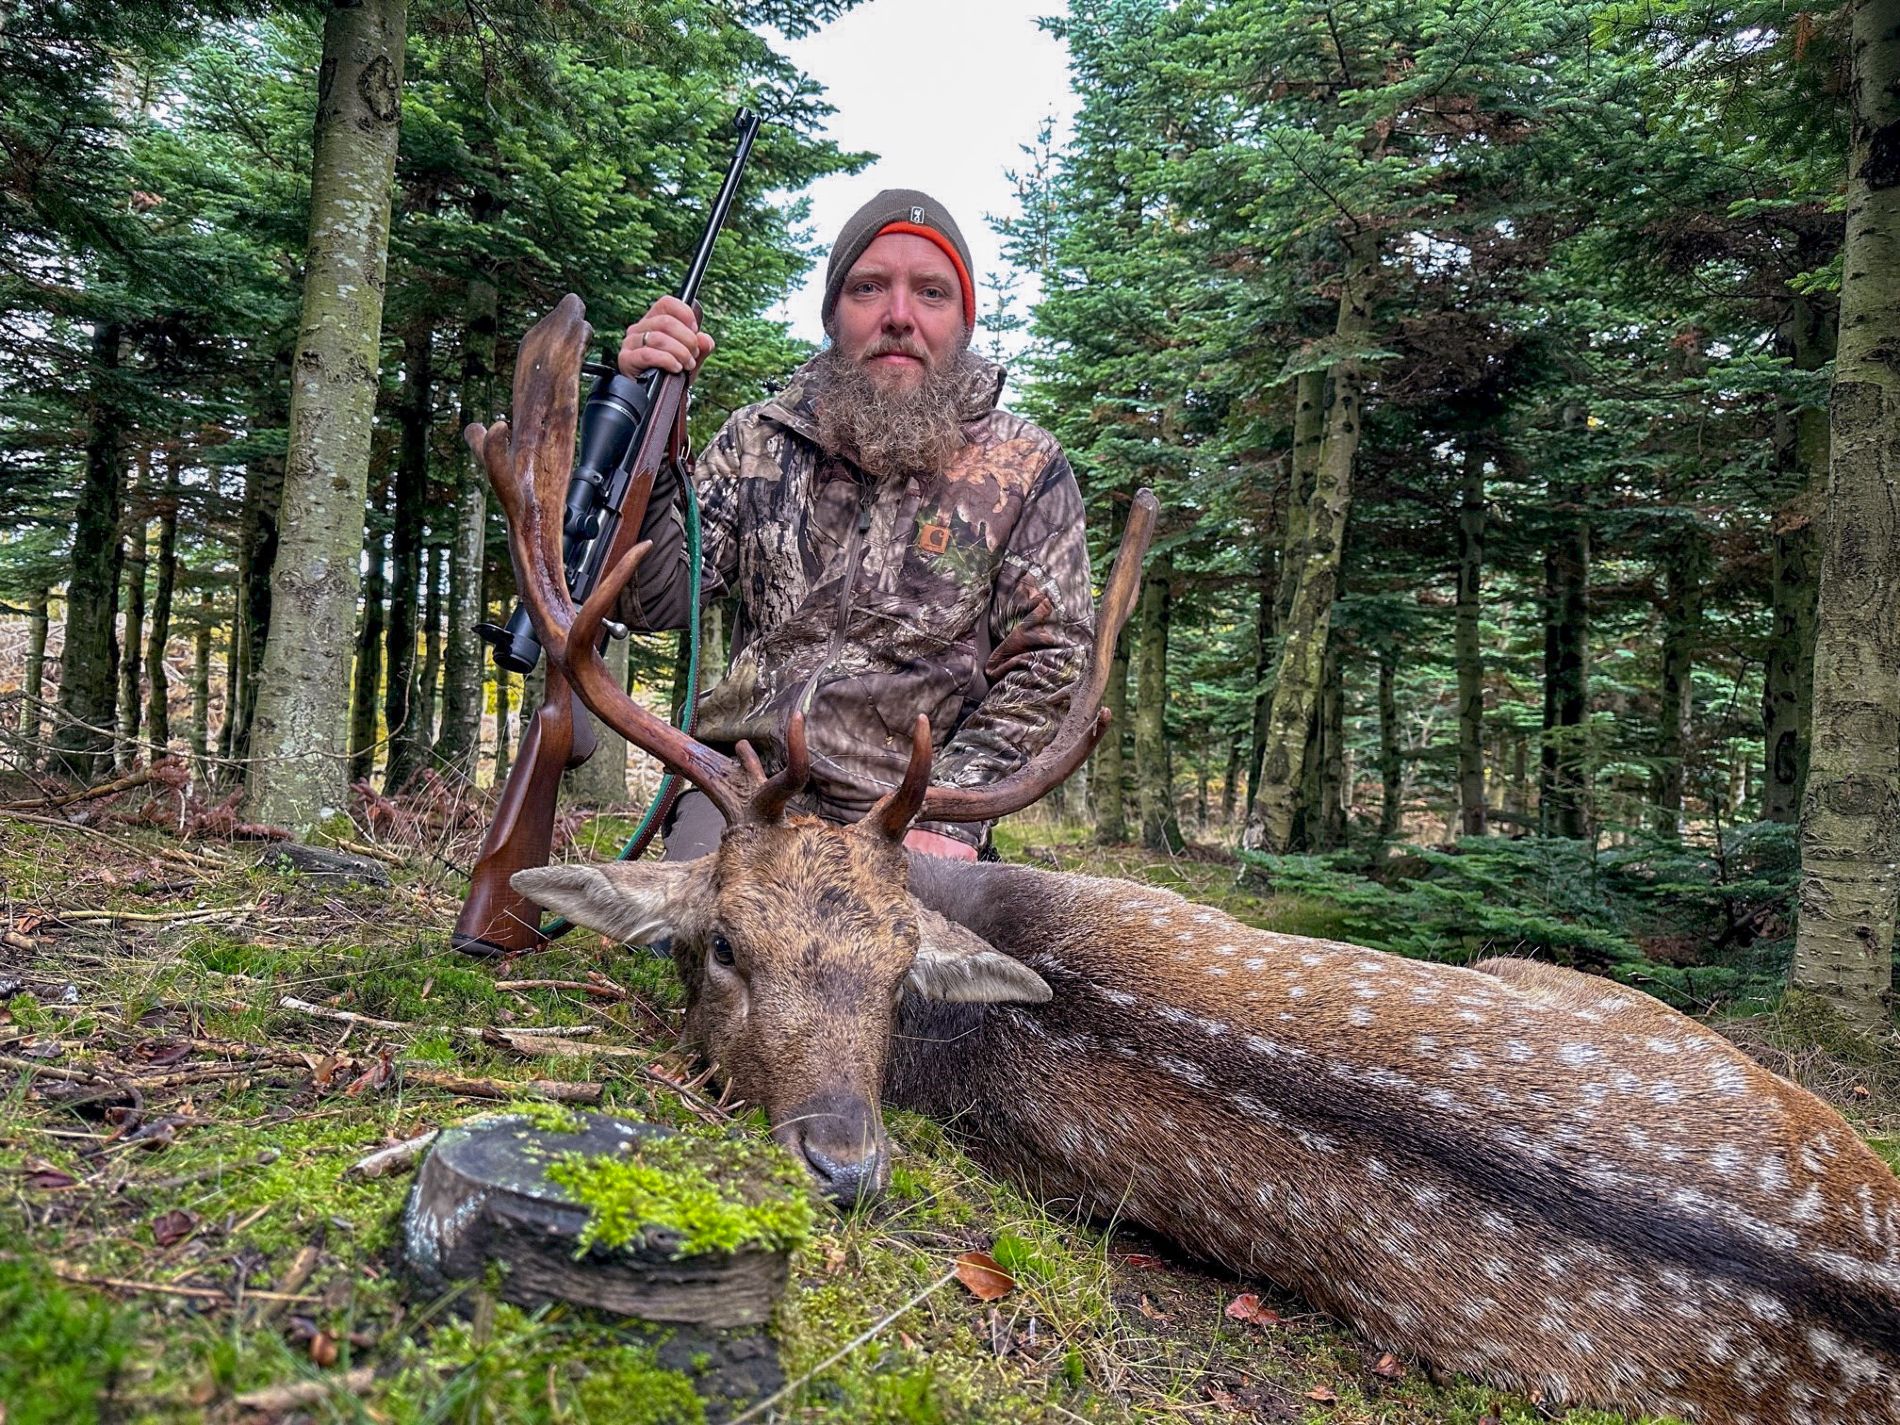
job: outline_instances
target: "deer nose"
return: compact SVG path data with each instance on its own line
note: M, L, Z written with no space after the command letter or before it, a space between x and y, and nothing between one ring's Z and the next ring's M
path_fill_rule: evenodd
M790 1115L775 1136L805 1164L820 1192L833 1204L846 1210L873 1202L882 1192L887 1174L887 1153L881 1120L875 1108L860 1102L834 1100L807 1103Z

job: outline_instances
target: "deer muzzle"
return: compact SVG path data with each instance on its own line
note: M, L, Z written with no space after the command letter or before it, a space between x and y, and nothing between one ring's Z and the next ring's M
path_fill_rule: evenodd
M774 1137L806 1166L820 1192L837 1207L846 1210L875 1201L889 1183L889 1152L878 1106L854 1095L828 1094L806 1100L793 1108L773 1129Z

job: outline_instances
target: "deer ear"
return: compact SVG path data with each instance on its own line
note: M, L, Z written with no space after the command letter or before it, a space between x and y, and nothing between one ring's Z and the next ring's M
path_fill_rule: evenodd
M612 863L604 865L568 864L518 871L509 879L513 888L539 905L584 926L628 943L647 943L676 936L688 911L693 862L677 863Z
M1053 996L1048 984L1029 967L1002 953L973 932L924 907L917 906L921 942L908 982L925 999L970 1003L1045 1003Z

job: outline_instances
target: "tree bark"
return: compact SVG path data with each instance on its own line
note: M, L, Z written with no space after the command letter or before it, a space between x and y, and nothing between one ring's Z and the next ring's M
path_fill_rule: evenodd
M195 632L192 683L192 715L190 737L193 782L201 793L210 786L209 738L210 670L214 607L210 588L200 590L198 606L198 623Z
M24 673L25 705L23 709L22 726L26 761L29 769L40 763L40 739L44 722L44 707L46 648L50 629L49 606L50 592L45 585L36 585L30 592L28 602L28 642Z
M379 499L368 515L366 571L362 587L362 610L355 641L354 676L350 709L349 774L351 782L369 779L373 773L378 743L378 695L381 683L386 584L385 539Z
M442 630L443 605L442 582L446 572L447 548L441 544L425 548L424 563L425 574L422 631L423 655L413 697L418 713L416 721L422 744L418 751L419 763L425 763L436 736L436 712L442 668L443 635Z
M1284 624L1284 638L1268 722L1268 737L1259 796L1244 839L1247 845L1277 853L1289 850L1299 805L1301 773L1318 706L1351 490L1353 467L1362 425L1362 377L1360 360L1349 355L1332 366L1332 390L1312 496L1308 504L1308 531L1298 564L1286 571L1296 582ZM1336 330L1343 344L1356 345L1370 329L1372 297L1378 274L1379 256L1376 233L1363 229L1350 238Z
M627 805L627 743L619 734L606 727L589 709L582 712L591 723L598 742L595 752L586 762L566 773L563 779L563 800L567 803L607 809L618 809ZM623 687L627 677L629 644L627 639L609 639L602 658Z
M1796 489L1792 499L1778 511L1772 528L1771 637L1767 653L1763 687L1764 774L1761 819L1792 824L1798 821L1811 744L1814 645L1819 577L1819 533L1829 467L1829 416L1825 407L1784 405L1777 411L1774 442L1776 470ZM1777 334L1777 351L1799 370L1816 370L1834 357L1836 313L1804 296L1796 295Z
M1103 703L1112 714L1107 731L1094 752L1090 778L1095 824L1095 840L1102 845L1119 845L1128 842L1126 794L1126 739L1128 727L1130 648L1134 635L1132 618L1123 629L1114 649ZM1126 521L1126 509L1119 503L1112 505L1111 538L1118 540Z
M165 660L170 631L177 571L176 541L179 494L179 455L175 448L167 452L167 470L165 484L154 512L159 524L156 577L150 629L145 658L148 701L146 716L147 738L157 756L165 751L172 735L169 717L169 683Z
M1665 550L1662 656L1657 770L1654 785L1657 830L1667 837L1681 835L1687 752L1693 716L1693 659L1700 635L1704 551L1700 532L1689 526L1674 532Z
M1462 450L1462 474L1459 519L1460 549L1456 597L1454 642L1458 695L1458 744L1459 826L1463 836L1484 836L1488 828L1484 767L1484 667L1481 631L1483 555L1486 526L1484 454L1471 443L1466 443Z
M1295 378L1293 440L1280 578L1275 598L1273 628L1276 633L1284 629L1296 593L1298 571L1303 567L1310 528L1310 505L1323 451L1327 424L1325 400L1328 372L1314 369Z
M123 483L123 432L125 421L118 384L123 331L116 323L102 322L95 327L91 344L92 380L85 473L76 508L54 745L58 770L69 776L90 780L110 757L119 652L116 631L120 561L119 531Z
M249 751L262 670L271 624L273 577L278 554L285 481L285 458L274 452L260 454L247 468L239 541L239 594L235 611L228 668L225 725L219 741L236 766L243 767ZM284 381L274 380L266 389L260 420L268 424L287 418L280 392L287 379L289 354L278 362L286 376Z
M1151 559L1144 581L1140 605L1139 660L1140 664L1134 734L1141 845L1153 851L1174 853L1185 845L1174 808L1171 758L1165 724L1168 683L1168 643L1173 575L1173 554L1171 549Z
M1336 640L1331 640L1323 667L1322 690L1315 721L1317 735L1312 762L1314 779L1312 796L1306 802L1312 811L1309 817L1309 838L1318 851L1332 851L1346 846L1348 839L1346 749L1345 745L1343 667Z
M474 781L484 697L483 646L475 631L484 616L484 569L487 517L487 481L479 463L467 452L458 462L454 512L449 533L449 581L442 717L433 755L449 778ZM497 323L497 289L491 281L478 277L470 283L466 304L459 412L461 429L485 417L491 394Z
M1539 823L1545 835L1580 839L1587 835L1589 794L1587 650L1588 646L1587 580L1590 554L1590 532L1580 485L1552 483L1551 504L1555 525L1545 559L1545 689Z
M385 661L384 720L388 745L383 791L387 794L399 793L418 770L423 735L413 700L417 681L418 613L428 489L428 451L433 392L430 332L425 328L410 334L404 346L404 387L399 407L400 443L394 483Z
M510 696L511 674L505 669L497 668L495 672L495 762L494 784L499 788L507 777L511 761Z
M145 615L145 590L148 568L148 506L150 498L151 449L142 447L138 459L137 487L128 492L121 539L124 618L118 672L117 712L114 762L118 770L127 771L139 763L142 704L141 678Z
M1396 689L1397 647L1389 642L1382 645L1380 652L1378 690L1378 707L1380 744L1379 759L1382 787L1379 835L1381 842L1389 841L1397 835L1401 821L1403 788Z
M1880 998L1890 986L1900 850L1900 517L1900 226L1900 0L1856 0L1852 21L1852 129L1838 347L1831 399L1831 448L1814 667L1813 745L1802 815L1803 866L1793 984L1832 997L1852 1015L1872 1022L1884 1018Z
M284 504L299 516L283 531L271 583L273 628L262 665L245 808L247 819L307 833L346 805L347 653L343 637L355 611L381 323L406 24L406 0L336 1L326 12L314 142L310 234L301 323L293 374Z

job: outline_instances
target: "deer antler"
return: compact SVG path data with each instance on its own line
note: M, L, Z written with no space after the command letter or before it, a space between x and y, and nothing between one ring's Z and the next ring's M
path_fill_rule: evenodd
M511 432L506 422L468 426L464 436L481 458L507 519L511 555L520 594L553 671L565 676L591 710L618 733L699 787L731 823L755 815L780 779L758 786L750 771L654 715L626 692L600 656L602 624L650 546L645 541L628 550L603 576L577 611L568 590L562 555L562 518L574 451L580 366L592 334L579 298L570 293L524 337L518 352L512 400L518 427ZM789 785L792 767L780 776Z
M1072 774L1088 756L1109 725L1111 713L1099 707L1107 685L1115 645L1133 607L1140 580L1140 570L1153 534L1159 504L1150 489L1142 488L1134 496L1119 549L1101 599L1094 642L1085 669L1077 680L1069 709L1051 742L1010 775L983 788L928 787L916 811L916 819L953 822L990 821L1032 804ZM904 783L907 788L917 773L916 748ZM885 816L894 813L903 789L898 789ZM930 753L927 738L923 744L926 775Z

